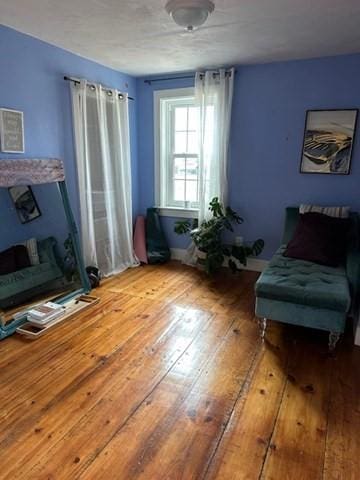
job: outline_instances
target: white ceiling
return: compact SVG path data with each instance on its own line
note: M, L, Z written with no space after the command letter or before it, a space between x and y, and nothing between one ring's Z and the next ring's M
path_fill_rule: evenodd
M0 0L0 22L8 26L113 68L136 76L159 73L192 70L203 67L248 63L258 63L282 60L306 58L360 52L360 0L215 0L215 11L203 28L192 34L185 34L174 24L163 8L167 0Z

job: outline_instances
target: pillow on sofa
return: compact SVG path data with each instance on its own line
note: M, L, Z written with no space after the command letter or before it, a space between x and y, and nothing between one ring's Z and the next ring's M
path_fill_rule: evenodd
M336 218L319 213L312 212L300 215L298 223L293 236L289 243L283 255L289 257L309 261L320 264L335 267L341 264L345 259L347 239L347 233L350 225L348 219L340 218Z
M0 275L4 275L12 273L27 267L31 266L31 264L27 250L25 246L21 245L16 245L0 253Z
M32 266L31 265L31 264L28 253L27 248L23 245L17 245L13 247L15 254L16 270L18 270Z
M341 218L348 218L350 214L350 206L334 207L325 207L314 205L305 204L301 204L299 208L299 213L302 214L313 212L321 213L332 217Z
M31 264L31 266L38 265L40 264L40 262L38 250L38 246L36 238L32 238L20 244L26 247Z
M0 253L0 275L4 275L9 274L15 272L17 268L16 265L16 261L15 252L13 247L10 248Z

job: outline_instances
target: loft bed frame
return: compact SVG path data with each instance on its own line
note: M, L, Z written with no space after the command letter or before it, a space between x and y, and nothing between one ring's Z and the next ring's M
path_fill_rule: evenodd
M58 187L62 201L77 264L80 276L81 284L81 288L56 299L56 303L65 304L70 301L75 297L88 294L91 290L90 283L85 269L79 241L78 232L71 207L66 185L64 167L62 161L57 159L24 159L4 160L0 159L0 188L7 188L15 186L26 186L56 183ZM27 320L25 315L5 325L0 325L0 340L12 335L17 329L25 324Z

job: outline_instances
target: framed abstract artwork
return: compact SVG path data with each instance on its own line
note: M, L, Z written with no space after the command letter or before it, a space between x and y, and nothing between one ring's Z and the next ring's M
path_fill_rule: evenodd
M0 112L0 137L1 151L7 153L24 153L25 149L24 142L24 127L23 112L21 111L6 109L1 107Z
M19 218L20 222L23 224L27 223L41 216L41 213L32 190L30 186L15 186L9 188L9 192L13 202Z
M358 109L345 109L343 110L311 110L307 111L306 115L304 136L300 169L300 173L313 173L347 175L350 172L351 160L358 113Z

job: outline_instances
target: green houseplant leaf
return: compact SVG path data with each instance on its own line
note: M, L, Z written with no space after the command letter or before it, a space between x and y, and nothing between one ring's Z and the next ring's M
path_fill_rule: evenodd
M189 234L196 247L201 254L201 258L198 258L198 264L202 266L208 274L215 274L223 265L227 258L229 267L233 273L240 270L239 264L246 265L248 256L256 256L260 254L264 246L264 241L261 239L256 240L252 245L225 245L222 240L222 235L224 231L234 232L233 224L242 224L244 220L228 205L225 209L219 201L218 197L214 197L208 206L213 216L208 220L204 220L199 226L197 221L194 221L192 225L188 220L181 221L177 221L174 228L175 233L180 235L185 234Z

